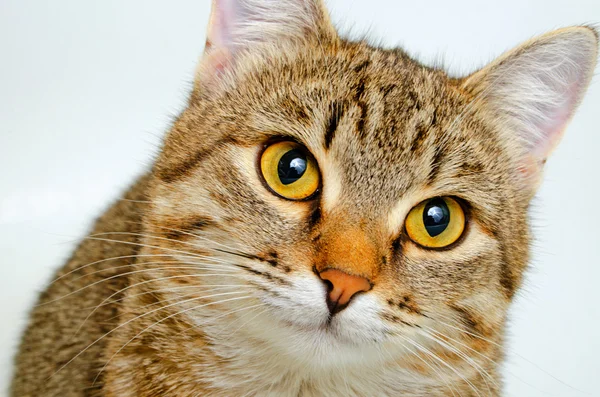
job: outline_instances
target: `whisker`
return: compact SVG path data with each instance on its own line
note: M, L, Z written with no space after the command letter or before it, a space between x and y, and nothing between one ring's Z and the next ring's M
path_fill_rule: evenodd
M481 374L484 381L485 381L489 393L491 396L492 392L488 383L488 379L499 389L501 388L491 375L482 367L471 358L463 352L457 348L449 344L438 338L434 335L423 330L419 330L420 333L456 354L462 359L474 368L477 372Z
M405 344L401 343L402 346L407 350L415 357L419 359L421 361L436 374L439 378L450 391L451 392L453 397L456 397L455 390L445 378L443 374L434 368L432 364L436 364L434 363L430 363L424 358L419 355L413 350L406 346ZM459 397L463 396L457 391L459 393ZM439 365L437 369L440 369Z
M146 310L154 306L160 305L167 302L172 302L188 298L188 297L197 296L201 298L199 295L199 291L191 292L176 296L168 297L155 302L142 306L137 306L134 308L138 311ZM229 290L226 288L212 288L212 289L201 291L204 294L222 290ZM111 320L120 317L123 313L122 313L108 320ZM254 290L246 288L246 293L251 292ZM143 294L151 294L157 291L150 291ZM235 290L239 292L239 288ZM144 295L142 294L136 294L139 295Z
M55 375L72 362L80 356L90 348L103 339L119 329L133 322L156 312L167 309L170 307L180 304L186 303L192 301L201 299L205 299L208 297L202 297L200 298L196 297L185 300L181 302L174 303L160 308L154 309L148 312L130 319L114 328L98 338L87 346L51 375L47 378L49 379ZM226 294L232 294L231 292Z
M49 301L38 304L36 307L45 306L51 304L68 297L83 291L94 286L111 280L130 275L151 272L166 270L174 270L178 269L181 270L185 269L190 270L190 269L197 270L215 270L210 268L203 269L197 266L193 266L179 266L137 270L138 271L127 272L102 279L71 292L67 294ZM204 274L186 275L189 277L203 277L218 276L241 277L240 275L236 275L232 270L230 273L208 273Z
M203 321L202 323L195 325L190 328L185 330L178 333L178 335L180 335L184 332L188 332L197 328L205 325L226 316L239 312L261 306L264 306L263 302L258 304L249 306L247 306L237 309L231 310L215 317L212 317ZM268 308L263 311L259 313L263 313L269 310Z
M141 310L148 309L155 306L168 302L176 301L182 299L192 296L197 296L200 292L205 294L221 290L227 290L227 288L212 288L210 289L204 290L187 293L180 295L172 297L162 299L156 302L139 307L134 308L137 310ZM132 313L124 308L119 313L112 317L106 319L105 321L111 321L117 319L121 317L125 314ZM142 293L134 295L130 295L121 299L122 300L135 296L139 296L147 294L151 294L159 292L161 290L153 290ZM97 307L92 307L93 311L84 319L84 323L90 318L97 309ZM78 328L78 332L83 325ZM106 302L103 306L108 304ZM189 288L192 286L186 286ZM114 301L113 301L115 303L119 303Z
M138 294L128 295L129 298L140 296L153 293L172 292L184 289L195 288L195 289L212 288L252 288L252 287L239 284L224 285L216 284L190 284L192 285L187 285L175 287L164 288L143 292ZM89 306L81 309L82 310L91 310L98 307L114 304L121 302L127 298L123 297L121 298L112 300L112 301L93 306ZM120 289L117 293L121 293ZM156 279L155 281L160 279Z
M179 311L164 318L156 322L145 328L133 337L128 341L111 356L107 362L102 368L94 380L93 384L94 386L98 378L101 374L106 368L115 356L123 350L130 343L144 333L150 329L163 322L178 315L194 310L211 305L220 304L230 301L253 298L250 296L245 296L241 297L238 297L222 300L216 302L212 302L201 305L194 306L194 307ZM243 292L232 292L228 293L218 294L212 296L223 295L228 295Z
M78 334L83 326L92 315L101 307L107 305L109 300L113 297L117 295L121 294L130 289L136 287L154 282L193 277L199 277L203 275L197 274L193 275L179 275L171 276L156 278L151 279L129 285L115 292L103 300L99 305L95 306L91 313L89 313L75 332L74 336Z
M456 320L450 317L442 315L438 313L439 314L431 315L433 320L445 326L460 332L491 344L504 350L504 346L480 335L470 332L463 328L451 325L434 317L442 317L452 322L456 322ZM530 364L543 373L572 390L585 395L592 395L568 384L556 377L525 357L515 352L511 353ZM542 390L511 372L507 370L507 372L516 379L536 390L548 395L555 395L553 394Z
M256 261L261 259L256 257L256 255L242 252L236 249L202 236L177 229L154 225L157 227L166 230L179 232L200 239L210 242L218 246L224 247L226 249L221 249L204 246L188 242L183 242L178 240L146 234L139 233L119 232L115 234L123 234L132 235L151 238L169 241L174 241L204 250L211 250L217 252L223 253L246 259ZM205 257L214 260L218 260L213 257ZM195 256L200 256L197 254L192 254ZM237 263L232 265L237 266Z
M191 265L189 266L198 265L199 270L200 269L206 270L211 269L219 269L227 271L235 271L231 268L234 266L224 266L221 264L226 262L219 262L215 264L211 263L201 262L185 262L178 260L172 261L150 262L131 263L131 264L105 268L89 273L83 275L70 281L74 282L86 277L108 271L114 271L120 269L134 267L141 267L149 265L166 264L174 264Z
M178 229L170 228L154 224L153 225L153 226L161 229L179 233L186 235L204 240L227 249L236 251L236 249L235 248L216 241L212 239L210 239L204 235L201 235Z
M142 237L164 241L174 242L180 244L182 244L203 250L210 249L216 250L213 248L199 245L191 242L178 240L170 238L152 235L143 233L123 232L106 232L104 233L99 233L88 236L89 237L96 237L106 235L124 235L131 236ZM209 241L217 245L222 246L229 249L234 249L224 245L211 240L205 238L205 237L181 231L178 231L204 240ZM169 230L175 230L174 228Z
M144 254L142 255L127 255L108 258L89 263L85 265L80 266L57 278L50 283L51 285L64 278L75 272L86 268L90 266L102 263L113 260L126 259L142 257L170 257L170 254Z
M86 236L88 237L84 237L84 240L91 240L118 243L126 245L131 245L139 247L150 248L157 249L165 251L178 253L195 257L202 257L197 254L175 249L169 248L153 245L135 242L125 241L113 239L94 237Z
M439 335L452 341L453 342L458 344L462 346L483 358L491 362L491 363L498 364L493 359L471 347L459 341L432 328L425 325L421 325L422 327L427 329L428 331Z
M236 333L246 325L252 321L257 317L269 311L271 309L269 308L265 308L254 316L242 324L231 333L235 334ZM259 305L255 305L251 307L258 307ZM264 306L264 304L259 304L261 305L260 306ZM243 315L242 317L239 318L243 318Z
M235 248L216 241L205 236L178 229L166 227L154 224L151 226L161 229L179 233L200 239L211 243L224 248L226 250L221 252L231 254L240 253L243 257L247 259L256 259L251 255L241 252ZM215 250L214 248L202 246L202 248ZM129 222L136 224L141 224L141 222Z
M195 257L201 259L206 257L195 253L168 248L152 245L140 243L118 240L112 239L108 239L88 236L85 239L120 243L128 245L133 245L142 247L146 247L158 249L166 251L181 253ZM256 260L257 258L253 255L240 252L226 251L228 250L212 249L215 251L229 254L247 259ZM199 248L201 247L195 245Z
M396 335L401 337L416 348L442 364L453 372L469 385L472 390L478 395L476 396L481 396L478 389L467 379L458 371L453 367L447 363L445 361L425 347L415 341L412 340L399 334Z
M137 200L122 198L119 199L119 201L123 201L135 203L140 203L153 204L154 202L150 200Z

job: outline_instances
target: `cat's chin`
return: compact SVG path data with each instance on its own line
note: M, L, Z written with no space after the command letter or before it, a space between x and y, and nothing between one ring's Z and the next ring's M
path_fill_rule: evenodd
M402 345L397 343L384 331L366 323L359 323L355 321L352 311L338 313L330 318L327 314L320 324L307 325L305 321L294 321L278 319L276 326L265 324L260 336L270 346L295 363L310 363L311 368L317 371L361 366L367 364L373 367L383 365L390 360L400 360L407 355L407 351Z

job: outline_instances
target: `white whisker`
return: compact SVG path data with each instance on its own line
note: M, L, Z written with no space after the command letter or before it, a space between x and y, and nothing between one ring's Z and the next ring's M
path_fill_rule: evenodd
M114 332L132 322L140 319L156 312L167 309L173 306L189 302L196 300L209 298L207 297L195 297L179 302L174 303L160 308L154 309L146 313L142 314L130 319L114 328L98 338L78 353L51 375L48 379L55 375L68 365L101 340L110 335ZM240 292L230 292L225 294L244 293L240 291ZM214 297L220 294L218 294L208 297ZM213 304L220 303L218 302L214 302Z
M421 334L439 344L443 347L458 355L462 359L474 368L476 371L482 375L482 379L485 381L488 391L491 396L492 392L488 383L488 378L499 390L500 387L491 375L482 367L471 358L462 351L438 338L434 334L421 330L419 330Z
M417 342L412 340L409 338L400 335L396 335L399 336L419 350L426 354L441 364L449 369L470 386L470 387L477 395L481 397L478 389L467 379L458 371L453 367L428 349Z
M93 262L77 267L65 274L53 280L49 285L51 285L77 271L87 268L87 267L106 262L113 260L127 259L131 259L143 257L170 257L170 254L147 254L139 255L135 254L133 255L127 255L107 258Z
M94 385L100 375L105 369L116 355L122 351L127 345L144 333L162 322L181 314L204 307L217 304L221 304L226 302L244 299L252 298L252 296L244 296L242 297L238 297L207 303L202 305L198 305L184 310L179 311L164 318L156 322L145 328L134 336L128 341L111 356L107 362L102 368L94 380ZM211 297L223 295L227 295L243 293L244 292L239 292L235 291L237 292L232 292L212 295ZM204 299L209 297L203 297Z
M122 273L102 279L71 292L67 294L52 300L38 304L37 306L45 306L51 304L68 297L83 291L96 285L115 279L122 277L136 274L169 270L206 270L213 271L214 269L210 268L202 269L201 267L194 265L190 265L186 266L180 266L146 269ZM211 273L186 275L188 277L209 277L214 276L241 277L241 275L237 274L233 271L222 273Z

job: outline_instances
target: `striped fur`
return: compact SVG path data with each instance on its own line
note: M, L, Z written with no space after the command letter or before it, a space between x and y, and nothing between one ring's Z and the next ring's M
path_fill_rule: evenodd
M23 340L12 390L14 396L392 396L499 396L502 388L500 369L507 309L522 280L529 256L528 209L543 163L585 91L596 61L597 34L587 27L567 28L527 43L465 79L449 78L444 71L424 66L398 49L383 49L337 37L320 1L216 0L208 43L189 104L172 126L152 170L140 180L100 220L42 296ZM322 187L315 200L296 202L282 200L263 187L256 160L266 141L283 137L303 143L312 153L321 169ZM412 243L403 229L408 211L422 201L435 196L455 196L464 204L469 222L460 241L445 250L427 250ZM325 299L326 287L315 273L335 263L371 280L373 289L357 296L345 310L330 318Z

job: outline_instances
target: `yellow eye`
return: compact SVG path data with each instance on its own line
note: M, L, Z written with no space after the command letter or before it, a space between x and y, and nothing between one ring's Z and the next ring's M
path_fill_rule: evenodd
M320 175L318 167L315 160L303 146L295 142L287 141L283 141L272 144L265 149L260 160L261 173L267 185L273 192L282 197L291 200L301 200L309 198L318 190L320 182Z
M443 248L457 241L463 233L465 225L465 215L459 203L455 200L449 197L438 197L422 202L411 210L406 220L405 224L406 230L410 238L416 243L424 247L431 248Z

